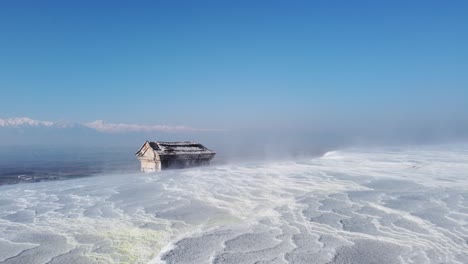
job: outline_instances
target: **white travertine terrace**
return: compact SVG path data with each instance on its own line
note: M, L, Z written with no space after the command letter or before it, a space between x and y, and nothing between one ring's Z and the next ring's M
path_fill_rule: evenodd
M254 162L180 170L166 171L156 174L128 174L102 175L74 180L0 186L0 262L7 264L18 263L294 263L456 263L461 264L468 263L468 176L468 146L442 146L405 149L354 149L330 152L325 157L277 162Z

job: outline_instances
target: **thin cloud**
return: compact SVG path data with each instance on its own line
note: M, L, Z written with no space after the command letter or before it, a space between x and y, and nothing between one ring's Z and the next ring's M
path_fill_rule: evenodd
M157 131L162 132L171 132L194 131L223 131L218 129L213 129L195 128L186 126L176 125L178 126L160 125L148 125L136 124L114 123L106 123L102 120L96 120L96 121L85 123L84 126L94 129L101 132L108 132L112 133L125 132L153 132Z

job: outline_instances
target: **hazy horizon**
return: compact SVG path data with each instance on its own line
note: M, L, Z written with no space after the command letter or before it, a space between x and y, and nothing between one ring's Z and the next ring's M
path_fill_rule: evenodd
M230 131L246 134L282 132L292 134L312 132L399 139L418 133L422 138L434 136L459 138L468 136L468 41L466 32L468 5L465 1L452 1L448 4L432 1L394 1L386 3L335 1L271 1L267 3L251 1L224 2L210 1L185 2L143 1L133 4L118 1L111 4L90 2L70 3L59 1L5 1L0 4L0 61L2 102L0 106L0 118L28 117L35 120L87 124L99 119L109 124L135 124L139 126L174 127Z

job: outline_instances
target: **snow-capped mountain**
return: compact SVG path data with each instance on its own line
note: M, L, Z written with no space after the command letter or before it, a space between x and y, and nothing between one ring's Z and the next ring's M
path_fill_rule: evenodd
M13 118L1 119L0 117L0 127L22 127L26 126L37 127L42 126L49 127L54 125L54 122L46 121L34 120L30 118L26 117L21 117L17 118Z
M38 127L63 128L84 127L105 133L126 132L170 132L193 131L222 131L218 129L202 129L179 125L174 126L166 125L155 125L137 124L115 123L107 123L102 120L98 120L82 124L70 122L62 121L57 122L36 120L26 117L21 117L15 118L0 119L0 128L15 128Z
M82 124L64 121L59 121L55 122L49 121L35 120L28 117L14 117L16 118L12 118L0 119L0 128L42 128L40 127L47 128L70 128L83 126Z
M108 123L101 120L85 123L78 123L62 121L49 121L37 120L27 117L16 117L14 118L0 118L0 145L25 144L57 144L61 143L84 144L98 144L106 142L123 142L127 143L132 139L136 139L136 143L149 138L170 139L169 135L174 135L178 133L192 133L212 131L221 131L213 129L201 129L178 125L174 126L166 125L130 124L122 123Z
M62 121L55 122L49 121L37 120L26 117L19 117L15 118L0 119L0 144L6 145L19 144L41 144L64 143L76 142L89 140L95 142L95 139L102 137L100 132L80 124Z

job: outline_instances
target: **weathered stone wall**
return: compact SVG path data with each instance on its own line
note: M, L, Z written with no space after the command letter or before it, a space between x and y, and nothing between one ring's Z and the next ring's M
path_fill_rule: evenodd
M153 160L140 160L141 164L141 171L144 172L153 172L160 171L161 169L161 164L160 162L156 162Z

